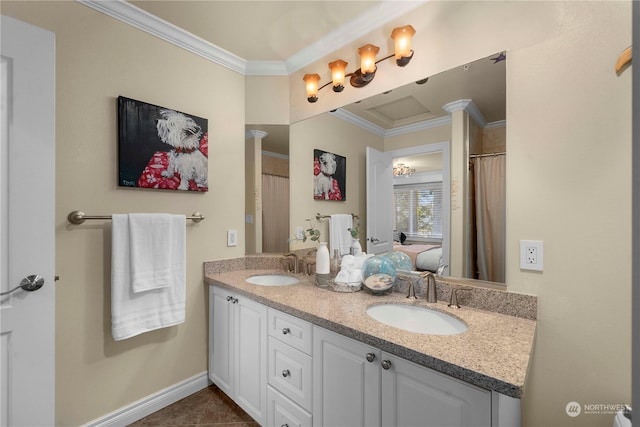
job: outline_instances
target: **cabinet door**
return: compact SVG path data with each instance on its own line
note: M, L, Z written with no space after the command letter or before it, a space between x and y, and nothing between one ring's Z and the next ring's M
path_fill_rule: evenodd
M456 427L471 426L476 427L491 426L491 392L463 382L383 352L382 359L389 362L390 367L382 370L382 426L435 426L442 427L449 426ZM383 367L389 365L383 361Z
M228 396L233 397L233 343L232 339L233 317L233 305L226 298L231 295L229 292L217 287L209 287L209 378Z
M264 425L266 420L267 380L267 310L265 306L242 296L238 296L233 301L235 330L233 334L234 344L234 360L236 364L234 372L234 384L235 392L233 400L260 424Z
M314 327L313 336L313 426L380 426L380 353L377 349L319 327Z

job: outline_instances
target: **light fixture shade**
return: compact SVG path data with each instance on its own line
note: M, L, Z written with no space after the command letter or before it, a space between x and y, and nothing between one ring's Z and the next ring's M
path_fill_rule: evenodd
M360 56L361 63L361 67L360 67L362 74L367 74L375 72L376 68L376 56L379 51L379 47L371 44L367 44L359 48L358 52Z
M411 46L411 39L415 33L415 29L410 25L405 26L396 28L391 32L391 37L394 41L395 56L396 60L403 58L409 57L412 55Z
M345 74L345 70L348 63L342 60L338 59L338 60L332 62L328 64L329 69L331 70L333 86L335 91L340 91L344 88Z
M306 85L307 98L309 102L317 102L318 84L320 80L320 76L317 74L306 74L303 78Z

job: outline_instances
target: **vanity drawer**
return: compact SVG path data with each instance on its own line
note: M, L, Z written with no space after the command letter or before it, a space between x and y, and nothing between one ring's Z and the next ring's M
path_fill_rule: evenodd
M311 356L312 346L312 325L305 321L274 309L269 308L268 313L268 331L269 335Z
M301 408L272 387L268 385L267 398L268 405L267 412L267 427L279 427L283 426L294 427L312 427L312 417L310 413Z
M295 349L272 337L268 337L268 365L269 363L268 383L283 394L306 410L311 411L312 393L312 357Z

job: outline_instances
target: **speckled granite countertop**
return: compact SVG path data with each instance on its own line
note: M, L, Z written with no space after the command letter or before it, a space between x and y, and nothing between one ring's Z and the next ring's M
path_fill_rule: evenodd
M338 293L314 286L313 277L298 275L300 283L294 285L273 287L254 285L246 282L247 278L256 274L283 273L272 269L244 269L217 273L207 272L205 267L205 284L223 287L266 305L385 351L475 385L517 398L522 396L527 370L535 336L536 321L463 306L461 309L450 309L444 300L434 304L427 303L425 299L409 300L404 294L398 292L376 297L365 291L353 293ZM414 305L427 306L452 315L463 321L469 328L462 334L447 336L427 335L408 332L380 323L367 315L366 310L370 305L395 302Z

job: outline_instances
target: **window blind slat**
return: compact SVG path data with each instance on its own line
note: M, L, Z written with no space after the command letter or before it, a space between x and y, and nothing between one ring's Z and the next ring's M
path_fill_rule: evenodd
M431 182L427 183L394 186L395 222L395 230L404 232L407 236L425 238L442 238L442 182Z

